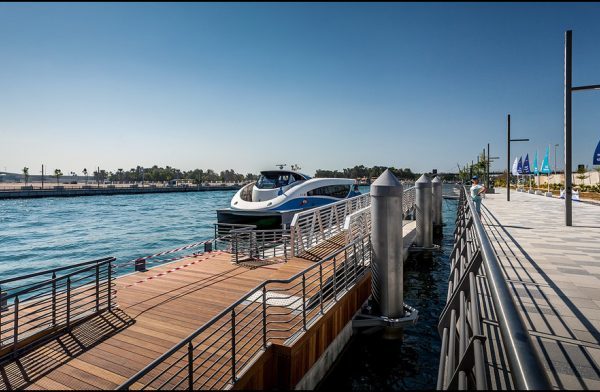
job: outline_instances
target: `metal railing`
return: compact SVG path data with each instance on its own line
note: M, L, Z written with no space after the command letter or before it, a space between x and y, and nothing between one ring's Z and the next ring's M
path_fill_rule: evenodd
M370 205L352 213L346 217L343 228L346 233L346 243L351 243L356 239L368 235L371 231L371 207ZM403 191L403 205L402 203L403 217L405 218L414 212L415 204L415 187L413 186Z
M370 193L356 196L352 198L346 199L321 207L315 208L295 214L291 224L290 230L292 253L295 257L303 252L315 246L321 242L338 234L344 230L344 225L346 217L354 212L366 207L370 205Z
M82 320L111 308L114 302L113 276L113 257L109 257L12 278L0 280L0 360L9 356L15 357L18 353L44 340L52 337L64 330L69 330L73 325Z
M290 239L289 230L281 229L261 230L257 230L255 225L218 223L215 223L215 237L214 242L215 246L228 251L232 254L232 260L237 263L250 260L263 260L267 258L282 258L286 261L291 253L290 248Z
M231 387L245 371L257 356L261 354L274 342L286 344L300 336L342 296L360 280L370 266L371 256L370 235L352 243L330 255L303 271L286 280L268 280L252 290L120 386L119 389L222 389Z
M551 385L507 284L496 255L471 198L467 196L465 188L461 187L454 238L454 247L450 256L451 270L449 281L447 303L439 319L438 330L442 339L437 389L481 389L495 388L490 383L489 360L486 356L486 337L482 332L482 319L480 299L485 295L490 295L497 320L504 352L507 358L512 382L517 389L551 389ZM483 294L477 280L483 278L487 289Z

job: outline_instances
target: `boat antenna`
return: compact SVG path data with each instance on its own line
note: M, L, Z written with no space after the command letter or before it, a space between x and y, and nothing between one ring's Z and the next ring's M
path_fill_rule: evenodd
M274 166L278 166L280 170L283 170L283 167L287 166L287 164L277 164Z

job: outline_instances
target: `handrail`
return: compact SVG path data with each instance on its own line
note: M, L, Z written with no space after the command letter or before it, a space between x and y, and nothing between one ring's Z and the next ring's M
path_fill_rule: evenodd
M42 275L50 274L54 272L57 272L85 265L94 264L108 260L110 257L100 259L72 264L67 266L46 270L41 271L25 275L15 277L6 279L0 280L0 285L19 280L29 279L29 278L37 276Z
M448 287L448 298L437 328L442 338L437 389L486 389L493 386L489 385L488 373L485 369L485 331L482 327L483 320L479 303L481 297L489 294L482 293L477 283L477 277L483 277L486 281L496 316L505 354L508 360L512 382L516 389L550 389L551 385L506 281L496 254L471 198L467 196L467 190L461 186L456 224L454 248L451 255L451 270Z
M529 333L513 297L493 247L477 213L473 213L473 220L476 233L480 241L485 270L492 298L499 323L502 339L510 367L513 380L517 389L538 390L547 390L552 388L538 354L537 350L533 344ZM474 201L469 197L465 197L471 211L475 211ZM466 193L466 187L461 192Z
M9 356L16 358L18 353L36 346L70 328L77 323L112 308L115 301L115 291L113 285L114 276L113 272L115 257L109 257L25 275L3 280L0 292L0 361ZM26 280L47 274L51 277L38 282L30 282ZM68 271L65 275L56 275L62 271Z
M370 194L366 193L348 199L344 199L324 206L302 211L294 215L290 227L292 254L297 257L301 252L309 249L322 241L332 237L342 232L345 220L348 215L358 210L370 205Z
M345 218L343 229L346 233L346 243L350 243L357 238L367 235L371 230L371 206L369 205L350 214ZM416 188L413 186L403 190L403 202L402 206L403 218L404 218L415 209L415 192Z
M197 389L196 383L203 377L207 378L199 388L213 389L220 381L226 385L234 382L253 356L265 349L275 339L292 338L299 332L293 331L298 325L302 325L300 333L306 329L308 324L321 314L326 311L327 301L334 302L365 273L370 264L371 254L370 237L364 237L334 252L308 268L286 279L270 279L260 284L229 306L121 385L117 389L128 389L134 386L143 388L148 387L162 376L170 378L157 388L174 387L168 383L178 377L182 379L175 385L176 389L189 379L188 389ZM201 371L201 366L194 365L200 356L210 350L215 351L202 364L211 359L213 363L196 378L196 371ZM221 376L216 381L204 374L218 364L222 365L215 372L214 378L224 366L230 366L231 374ZM222 337L226 339L222 346L205 349L194 357L195 350L201 351L200 345L207 340L216 340L212 345L220 344ZM155 369L159 372L146 384L141 383L142 378L148 375ZM211 334L194 345L194 340L202 334L216 328ZM237 337L243 333L248 340L245 342ZM230 365L222 364L223 358L229 358ZM179 359L168 360L179 353ZM222 331L221 337L213 337ZM291 319L283 322L281 317ZM157 369L164 365L167 369ZM207 382L215 382L207 387ZM187 369L185 375L180 374Z

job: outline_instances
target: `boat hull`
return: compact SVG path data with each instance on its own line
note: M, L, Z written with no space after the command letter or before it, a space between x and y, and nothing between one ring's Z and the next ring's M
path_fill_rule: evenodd
M296 213L300 210L288 211L242 211L228 208L217 210L217 221L221 224L242 224L255 225L258 230L265 230L286 228L289 227L295 213Z

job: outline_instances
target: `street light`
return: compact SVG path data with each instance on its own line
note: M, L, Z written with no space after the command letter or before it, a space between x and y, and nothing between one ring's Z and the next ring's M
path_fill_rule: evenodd
M507 197L507 201L510 201L510 182L511 166L511 162L510 143L512 142L529 141L529 139L511 139L510 134L511 134L510 127L510 113L507 116L507 172L506 177Z
M559 145L560 144L556 144L554 145L555 149L555 153L554 168L555 168L554 171L555 176L557 173L557 158L556 158L557 156L556 151L558 150L556 150Z
M572 226L572 91L596 90L600 90L600 85L593 85L573 87L572 84L572 31L568 29L565 34L564 69L564 128L565 174L565 222L566 226Z

